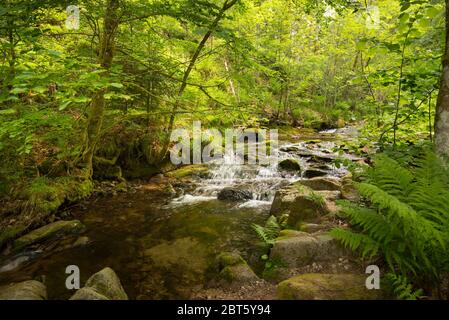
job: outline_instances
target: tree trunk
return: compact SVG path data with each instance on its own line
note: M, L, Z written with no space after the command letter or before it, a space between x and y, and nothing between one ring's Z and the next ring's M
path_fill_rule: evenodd
M184 74L181 84L180 88L177 95L177 99L172 109L170 117L167 131L167 135L163 144L160 160L162 160L165 156L168 151L170 143L170 137L174 127L174 123L179 106L180 100L188 84L188 80L193 69L199 57L207 42L219 25L219 24L224 17L226 12L234 6L237 2L237 0L226 0L224 3L222 8L219 12L210 26L208 31L203 37L191 59L189 64Z
M101 89L96 93L92 99L88 117L87 133L85 149L83 156L83 165L87 178L91 178L93 173L93 160L96 148L99 138L102 126L105 104L104 94L106 93L106 89ZM117 12L119 8L119 0L108 0L104 20L103 30L99 46L99 63L104 69L109 70L113 61L115 44L115 38L117 30L119 24Z
M446 40L445 51L443 57L443 70L441 80L440 89L437 102L435 122L435 143L437 152L442 156L449 157L449 0L446 0Z

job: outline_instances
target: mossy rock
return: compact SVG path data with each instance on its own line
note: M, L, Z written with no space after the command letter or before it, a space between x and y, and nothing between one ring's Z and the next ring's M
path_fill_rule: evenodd
M238 285L246 284L252 282L260 280L250 267L245 263L239 264L225 267L220 273L220 277L229 283L229 284Z
M277 295L279 299L284 300L373 300L382 298L382 292L379 290L368 290L365 285L366 276L354 274L303 274L284 281L279 284L277 288Z
M318 222L322 216L332 213L336 210L335 200L339 199L341 195L340 191L315 191L298 182L290 185L277 191L271 207L271 214L277 217L288 215L287 225L296 229L304 222Z
M285 229L286 230L281 230L276 240L278 241L290 238L292 238L300 236L305 235L305 232L303 232L295 230Z
M47 300L47 291L46 286L42 283L34 280L24 281L25 282L16 283L5 286L0 287L0 300Z
M21 197L28 202L28 206L33 212L47 214L55 211L67 200L71 202L76 202L89 196L93 191L93 184L91 180L78 179L71 177L61 177L54 179L49 179L45 177L41 177L34 180L23 192Z
M82 288L76 291L76 293L68 300L112 300L110 299L104 295L97 292L94 289L90 288Z
M334 238L329 235L324 233L314 235L303 232L292 230L283 230L275 242L270 254L270 259L279 259L285 262L286 267L296 268L305 266L315 262L324 262L337 260L341 257L347 257L351 255L349 251L343 248Z
M13 243L13 249L16 251L20 250L28 246L45 241L50 239L69 234L76 234L81 232L86 228L80 221L76 220L71 221L60 221L49 224L38 229L34 230L27 234L17 239Z
M111 268L107 267L96 273L89 278L86 283L84 288L77 291L69 300L128 300L128 297L122 286L120 280L115 272Z
M232 252L221 252L217 257L217 261L220 269L225 268L225 267L245 263L245 261L238 253Z
M251 282L260 280L242 257L238 253L234 252L222 252L217 258L218 263L220 272L219 274L221 279L225 281L229 285L240 285Z
M187 177L203 177L207 174L208 170L208 166L206 165L189 165L180 168L176 170L166 173L166 176L170 178L179 179Z

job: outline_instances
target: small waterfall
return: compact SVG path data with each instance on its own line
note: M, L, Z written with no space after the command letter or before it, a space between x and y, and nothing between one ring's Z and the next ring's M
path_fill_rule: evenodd
M210 180L217 181L221 183L228 184L232 184L237 178L241 177L242 170L242 166L238 164L239 160L237 156L233 153L226 153L223 157L223 159L217 163L211 164L210 175Z
M233 153L228 153L224 155L222 159L214 161L209 164L209 178L198 180L196 189L191 193L174 200L172 204L177 205L205 201L210 201L216 199L218 194L223 188L230 187L239 189L249 191L253 194L253 199L244 203L239 205L239 207L253 207L271 204L277 190L293 182L304 179L304 172L311 168L317 168L317 162L314 158L330 158L321 164L325 169L329 176L341 176L348 172L343 168L337 169L329 159L338 156L332 151L335 146L333 142L322 142L311 144L307 142L301 142L293 144L285 144L275 150L269 158L269 164L239 164L244 162L239 156ZM278 163L286 159L293 159L299 162L301 168L301 172L288 172L283 170L279 170Z
M263 205L269 205L273 201L275 193L279 188L291 182L299 179L300 175L288 174L278 171L278 157L287 158L289 154L285 154L274 149L274 153L269 158L269 163L264 165L256 164L238 164L244 162L239 156L233 153L226 153L221 160L210 163L209 178L199 181L197 187L192 194L183 196L179 199L175 199L174 203L176 204L206 201L209 199L216 199L218 193L224 188L231 187L249 191L253 194L253 199L240 205L240 207L255 207Z

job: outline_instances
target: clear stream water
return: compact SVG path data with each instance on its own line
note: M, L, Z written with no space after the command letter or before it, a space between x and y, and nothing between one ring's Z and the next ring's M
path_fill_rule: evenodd
M210 165L208 177L193 182L195 186L192 190L174 199L154 190L147 190L144 185L134 193L120 193L113 197L102 197L91 200L85 207L75 206L71 211L74 218L81 220L87 231L82 235L89 238L89 244L60 251L62 244L56 244L54 250L25 252L0 264L0 284L9 283L44 276L50 299L67 299L74 293L65 288L65 270L68 265L76 265L80 268L82 284L94 273L108 266L117 272L130 299L166 299L189 298L214 276L213 262L217 254L223 251L238 250L256 271L261 271L260 256L265 252L251 227L252 223L263 224L269 216L270 207L276 191L284 186L303 177L279 171L276 163L270 166L232 166L232 159L227 158L224 162ZM219 190L230 186L250 190L254 195L253 199L242 203L229 203L216 200ZM301 162L303 168L307 168L309 156L291 154L291 149L308 150L306 142L282 143L279 152L279 159L294 158ZM311 151L315 154L321 154L332 147L332 142L324 142L319 149ZM318 135L321 140L333 140L336 134L332 131ZM346 171L330 167L329 175L342 175ZM306 140L315 137L305 136L299 139ZM290 153L281 151L288 149Z

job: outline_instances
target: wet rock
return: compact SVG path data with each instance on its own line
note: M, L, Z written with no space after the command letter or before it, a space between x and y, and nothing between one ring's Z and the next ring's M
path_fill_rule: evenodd
M324 171L324 170L311 167L304 171L303 176L305 178L312 179L310 178L322 177L328 175L329 173L328 171Z
M230 188L225 188L219 192L218 196L218 200L227 201L242 201L249 200L253 199L253 194L249 191L236 188L228 187Z
M222 279L229 285L239 286L260 280L257 276L242 257L238 253L232 252L223 252L217 258L219 266L220 274L220 278Z
M128 300L128 297L122 286L120 280L115 272L111 268L107 267L91 276L87 281L84 288L82 288L75 293L69 300Z
M22 282L0 287L0 300L47 300L47 293L46 286L42 283L38 281L32 280Z
M56 238L62 236L70 234L76 234L82 232L85 228L81 222L77 220L70 221L60 221L49 224L38 229L34 230L27 234L19 238L13 242L13 246L14 250L20 250L28 246L48 240L52 238Z
M366 276L354 274L303 274L284 281L279 284L277 290L277 295L279 299L284 300L369 300L380 299L382 292L378 290L368 290L365 285Z
M157 286L157 290L162 292L167 289L160 282L166 281L162 278L157 280L155 275L170 274L170 282L177 284L169 290L175 290L177 294L183 297L188 298L183 289L195 286L203 283L206 271L213 263L210 258L210 249L201 243L197 238L190 237L186 237L170 241L164 241L160 244L143 251L143 272L148 272L149 276L146 280L146 284L153 288ZM143 243L144 247L147 244Z
M352 179L352 175L350 174L349 174L342 179L342 186L341 188L342 198L349 201L356 202L360 201L360 195L356 188Z
M270 253L270 258L275 260L282 261L285 267L295 268L305 266L315 262L320 262L336 260L340 257L349 255L350 253L338 244L337 240L326 234L311 235L307 233L290 230L283 230L277 239Z
M277 217L285 215L289 215L287 223L291 226L297 227L299 223L306 222L313 222L317 220L322 216L332 212L332 202L340 197L340 191L315 191L299 183L295 183L287 187L283 188L276 193L271 209L271 214Z
M286 159L284 160L280 161L278 165L280 169L288 171L300 171L301 169L301 167L298 161L293 159Z
M333 191L340 191L340 190L342 186L339 180L334 178L333 178L318 177L307 180L300 181L301 184L310 188L317 191L324 191L328 190Z

